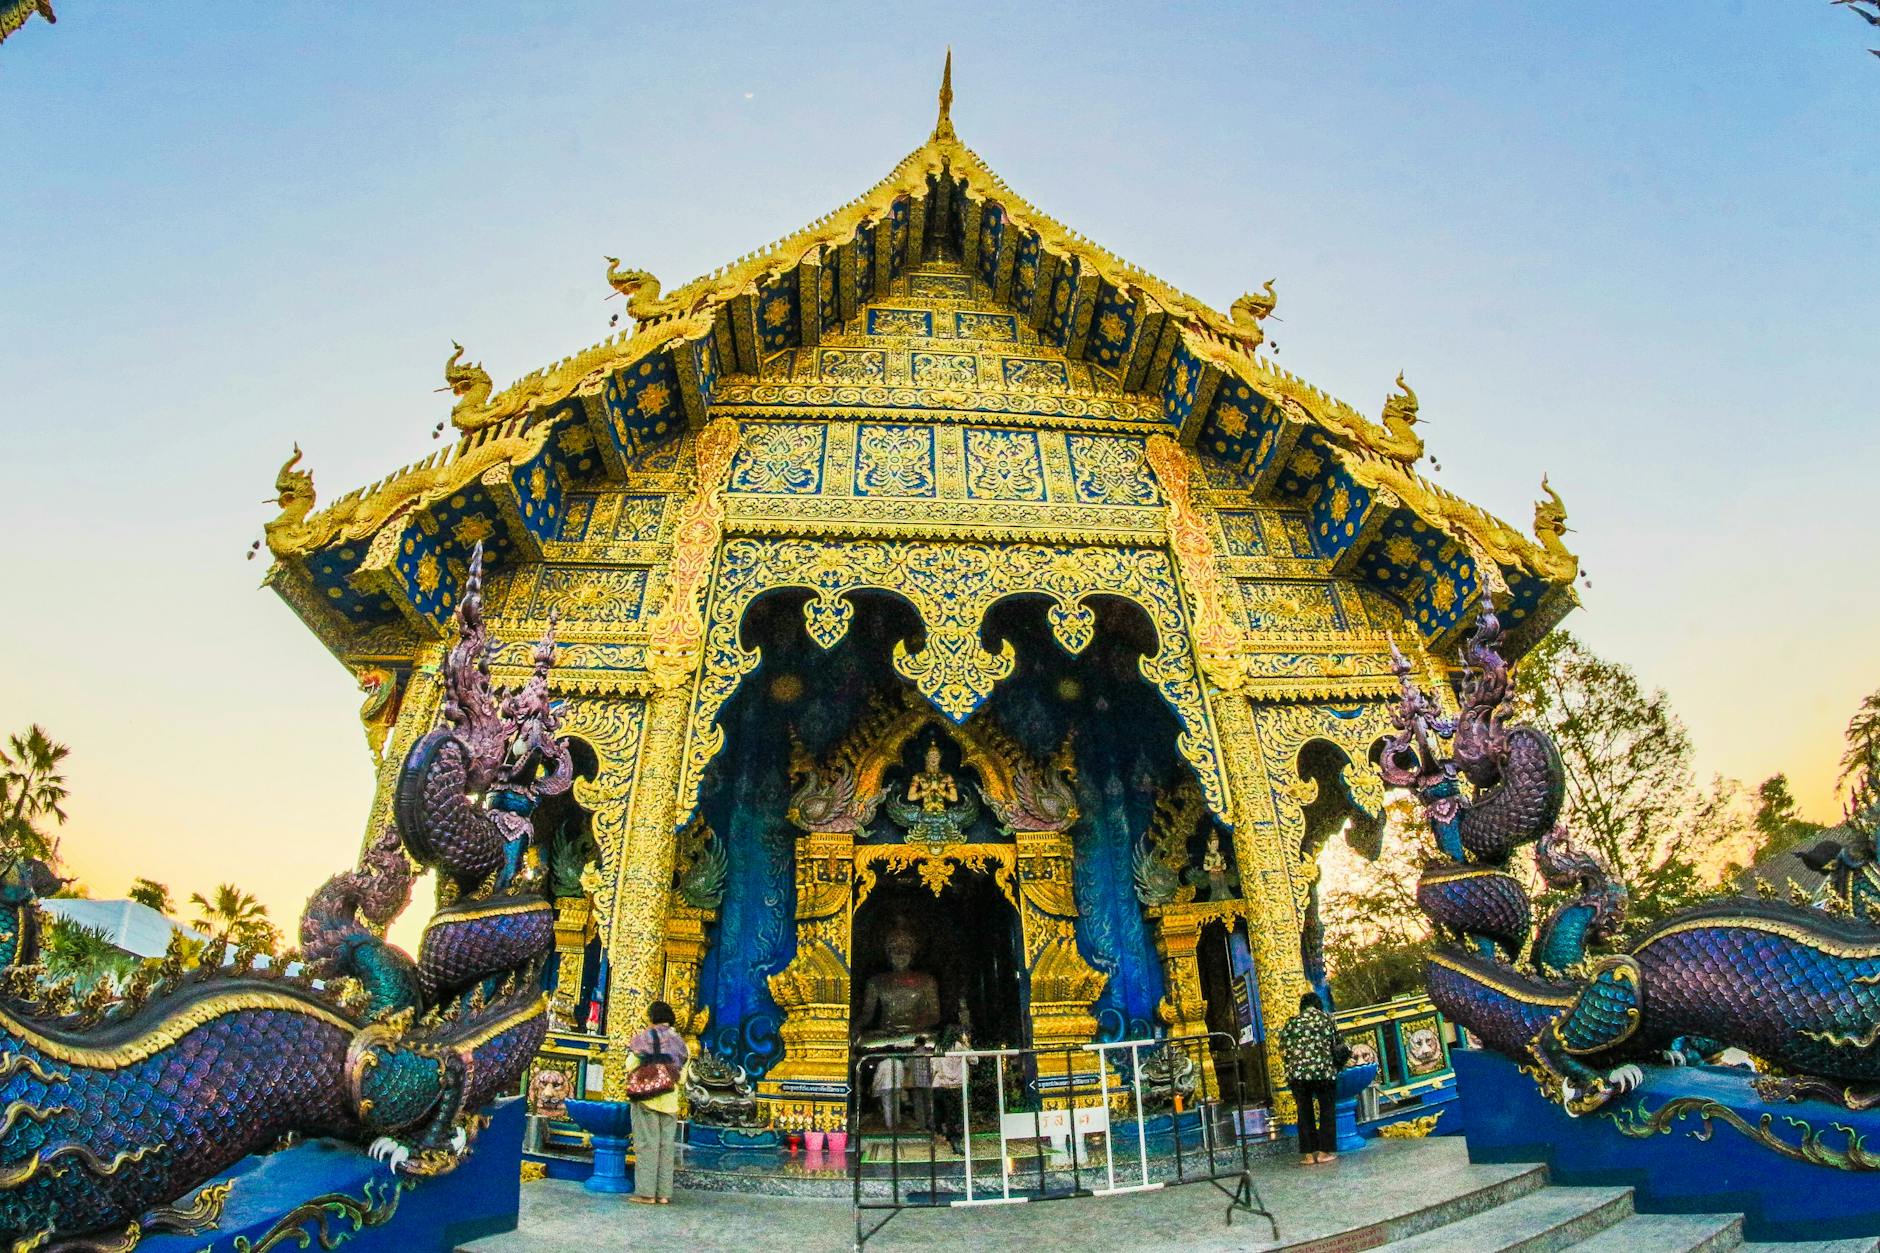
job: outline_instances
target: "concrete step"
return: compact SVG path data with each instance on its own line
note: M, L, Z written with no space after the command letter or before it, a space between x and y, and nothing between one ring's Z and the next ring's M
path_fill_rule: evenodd
M1719 1253L1740 1248L1742 1242L1742 1216L1732 1214L1635 1214L1571 1247L1574 1253Z
M1738 1253L1876 1253L1880 1248L1880 1239L1862 1237L1838 1240L1772 1243L1758 1242L1748 1242L1739 1246Z
M1381 1246L1399 1253L1549 1253L1570 1247L1633 1216L1632 1189L1620 1187L1548 1187L1470 1217L1437 1228L1420 1235Z

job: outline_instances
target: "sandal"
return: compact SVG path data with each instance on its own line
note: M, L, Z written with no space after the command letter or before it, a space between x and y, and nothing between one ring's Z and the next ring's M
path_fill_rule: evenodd
M644 1197L636 1195L628 1198L631 1203L642 1205L652 1205L657 1203L656 1198Z
M663 1205L671 1204L671 1197L661 1197L657 1199L657 1203Z

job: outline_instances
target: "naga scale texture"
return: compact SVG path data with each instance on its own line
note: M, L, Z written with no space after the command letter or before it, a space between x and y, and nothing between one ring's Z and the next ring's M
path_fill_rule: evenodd
M34 965L36 920L29 896L46 888L31 874L6 898L16 939L0 958L0 1243L23 1248L94 1247L99 1236L134 1242L141 1232L205 1230L222 1206L205 1201L203 1184L244 1157L296 1137L331 1136L359 1143L404 1175L446 1173L466 1154L486 1103L514 1090L548 1027L539 974L553 946L553 912L524 868L537 801L570 788L574 771L547 694L553 630L536 648L532 677L512 693L492 689L481 606L479 545L458 611L458 639L443 666L448 693L442 724L411 748L397 785L396 823L366 849L358 867L330 878L310 899L300 928L304 962L292 975L255 968L256 955L213 943L193 970L185 971L181 948L142 970L119 998L103 993L76 1005ZM429 920L416 960L380 937L410 900L414 863L437 870L443 904Z
M1638 1063L1694 1061L1737 1046L1804 1090L1858 1107L1880 1088L1880 927L1868 919L1787 903L1734 897L1707 902L1667 917L1624 952L1601 952L1625 918L1626 890L1598 859L1574 847L1559 818L1564 792L1564 768L1549 736L1537 727L1508 725L1508 668L1496 650L1501 627L1486 600L1476 630L1465 647L1467 674L1454 720L1410 681L1408 663L1397 657L1401 696L1378 768L1387 784L1416 791L1443 859L1425 865L1417 902L1435 925L1437 943L1425 967L1429 993L1440 1010L1496 1050L1515 1058L1573 1115L1588 1113L1641 1081ZM1515 849L1532 842L1540 876L1552 890L1575 892L1530 935L1531 907L1520 881L1506 869Z

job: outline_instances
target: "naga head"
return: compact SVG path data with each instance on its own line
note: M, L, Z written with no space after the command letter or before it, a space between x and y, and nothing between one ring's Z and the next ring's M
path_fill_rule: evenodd
M560 795L568 790L573 781L573 764L567 742L555 735L560 719L549 696L547 677L555 655L554 631L557 617L551 612L547 629L532 653L533 670L524 685L504 699L501 714L514 728L501 778L510 787L531 792L536 797Z
M310 472L296 468L303 455L296 442L291 456L278 470L274 485L278 495L264 502L279 505L283 514L276 524L298 522L310 512L316 500L313 476Z
M444 367L445 387L436 390L443 391L448 390L465 404L475 408L487 400L492 387L491 378L479 363L468 363L463 361L465 350L461 344L453 340L453 353L448 357Z
M1391 641L1392 669L1399 682L1400 700L1389 716L1398 733L1386 741L1377 767L1387 785L1412 789L1425 798L1438 789L1454 790L1455 765L1435 743L1453 734L1453 724L1443 717L1437 703L1413 682L1411 663Z
M1557 491L1551 488L1548 477L1543 475L1542 487L1547 499L1536 502L1534 514L1533 527L1535 534L1544 544L1550 539L1557 541L1572 529L1566 525L1568 513L1563 501Z
M1230 307L1230 315L1235 323L1243 327L1256 327L1274 312L1278 300L1273 279L1267 279L1262 292L1242 294Z
M1464 646L1466 674L1460 697L1460 714L1455 726L1454 751L1458 766L1477 787L1490 786L1500 778L1500 763L1507 751L1508 731L1505 722L1510 692L1509 669L1496 647L1503 632L1489 592L1483 589L1477 626Z
M37 858L20 858L13 861L0 871L0 905L17 906L55 895L68 881L58 876L47 862Z
M1395 380L1400 393L1386 397L1382 414L1383 425L1395 435L1411 436L1411 429L1419 420L1419 400L1413 389L1406 382L1401 371Z
M649 272L635 269L621 269L618 257L603 257L609 266L605 277L614 294L627 298L629 315L641 320L649 314L650 308L659 298L661 285L657 278Z

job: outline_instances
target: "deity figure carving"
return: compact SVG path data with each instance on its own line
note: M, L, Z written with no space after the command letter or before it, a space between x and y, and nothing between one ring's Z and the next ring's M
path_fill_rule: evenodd
M924 768L913 776L902 798L887 800L889 816L905 829L909 843L924 843L935 853L947 845L962 841L965 829L978 814L978 806L971 797L962 795L957 780L942 768L940 747L931 742L925 751Z
M1209 833L1207 849L1202 858L1198 874L1193 876L1197 886L1204 888L1206 893L1205 900L1211 903L1236 899L1239 874L1230 865L1221 845L1219 830L1213 830Z
M942 814L948 805L958 803L960 798L957 784L953 777L942 769L940 748L937 744L930 744L925 753L923 770L916 774L910 782L904 799L919 804L924 812L930 814Z

